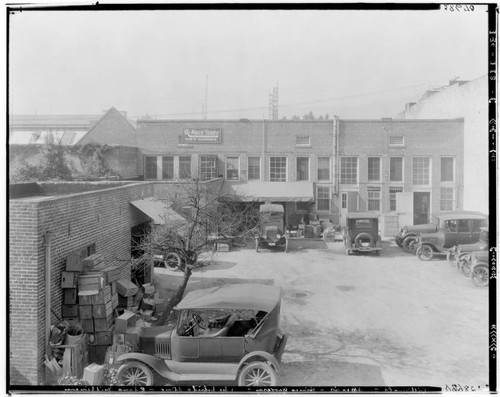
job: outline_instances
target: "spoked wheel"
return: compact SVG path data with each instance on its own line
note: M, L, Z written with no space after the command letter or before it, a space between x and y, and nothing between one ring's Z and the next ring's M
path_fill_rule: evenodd
M417 239L413 236L408 236L410 237L407 237L403 240L402 247L406 252L409 252L409 246L411 242L416 240Z
M182 262L181 258L179 254L175 252L168 252L165 256L165 266L167 269L174 270L179 270L181 267Z
M427 245L423 245L417 249L417 255L420 260L424 261L428 261L432 259L433 257L433 251L431 247Z
M125 386L152 386L154 377L153 378L153 373L150 368L146 365L140 362L136 361L131 361L122 365L119 369L117 374L118 384Z
M465 277L470 277L471 275L471 263L469 259L460 259L459 262L460 270Z
M412 239L414 240L410 241L408 248L408 252L413 255L416 255L417 247L418 249L418 244L416 239Z
M484 287L488 285L489 281L489 271L487 267L485 266L476 266L472 272L472 273L471 277L474 284L475 285L479 287Z
M261 361L256 361L258 362L253 362L245 366L240 373L238 379L238 386L277 386L277 375L273 368L268 364Z

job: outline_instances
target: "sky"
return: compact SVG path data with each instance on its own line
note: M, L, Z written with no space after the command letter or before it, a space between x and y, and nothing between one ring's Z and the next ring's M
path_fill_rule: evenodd
M268 118L269 94L275 86L279 86L279 118L305 114L311 111L316 115L337 115L342 118L371 118L394 117L404 109L405 103L418 101L427 89L447 85L451 79L473 80L487 73L487 15L485 6L475 6L474 12L426 11L246 10L114 11L26 11L9 15L9 114L101 114L113 106L133 119L146 116L170 119L200 119L207 92L207 119Z

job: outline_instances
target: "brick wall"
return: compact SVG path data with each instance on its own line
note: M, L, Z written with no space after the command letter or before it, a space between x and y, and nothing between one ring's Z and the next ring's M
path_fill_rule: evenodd
M9 225L10 239L9 256L10 262L9 275L10 295L11 385L42 384L44 379L43 355L45 351L45 315L44 308L45 286L44 282L45 250L43 235L48 231L52 231L52 256L51 300L53 310L60 318L63 295L61 287L61 273L65 268L65 258L71 252L95 243L97 253L103 254L105 261L111 264L122 264L122 276L128 277L130 273L129 263L131 243L130 228L150 219L130 204L131 201L153 196L154 188L152 183L140 182L114 188L81 193L69 196L10 200L10 220ZM58 323L56 315L52 314L51 323Z

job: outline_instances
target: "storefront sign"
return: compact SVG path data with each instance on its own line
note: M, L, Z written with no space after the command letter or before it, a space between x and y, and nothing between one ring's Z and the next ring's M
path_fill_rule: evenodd
M183 142L196 143L221 143L222 133L222 129L184 129L182 137Z

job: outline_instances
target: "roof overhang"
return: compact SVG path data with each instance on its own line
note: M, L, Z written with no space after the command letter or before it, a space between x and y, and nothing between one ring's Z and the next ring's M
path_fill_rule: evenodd
M163 224L170 223L168 224L179 222L179 224L183 224L186 222L185 218L180 215L171 208L168 202L164 201L152 197L148 198L131 202L129 203L138 209L153 220L155 224Z
M237 184L232 184L231 187L235 193L244 201L252 201L263 202L267 201L276 202L309 202L314 200L313 187L313 183L309 182L247 182L249 183Z

